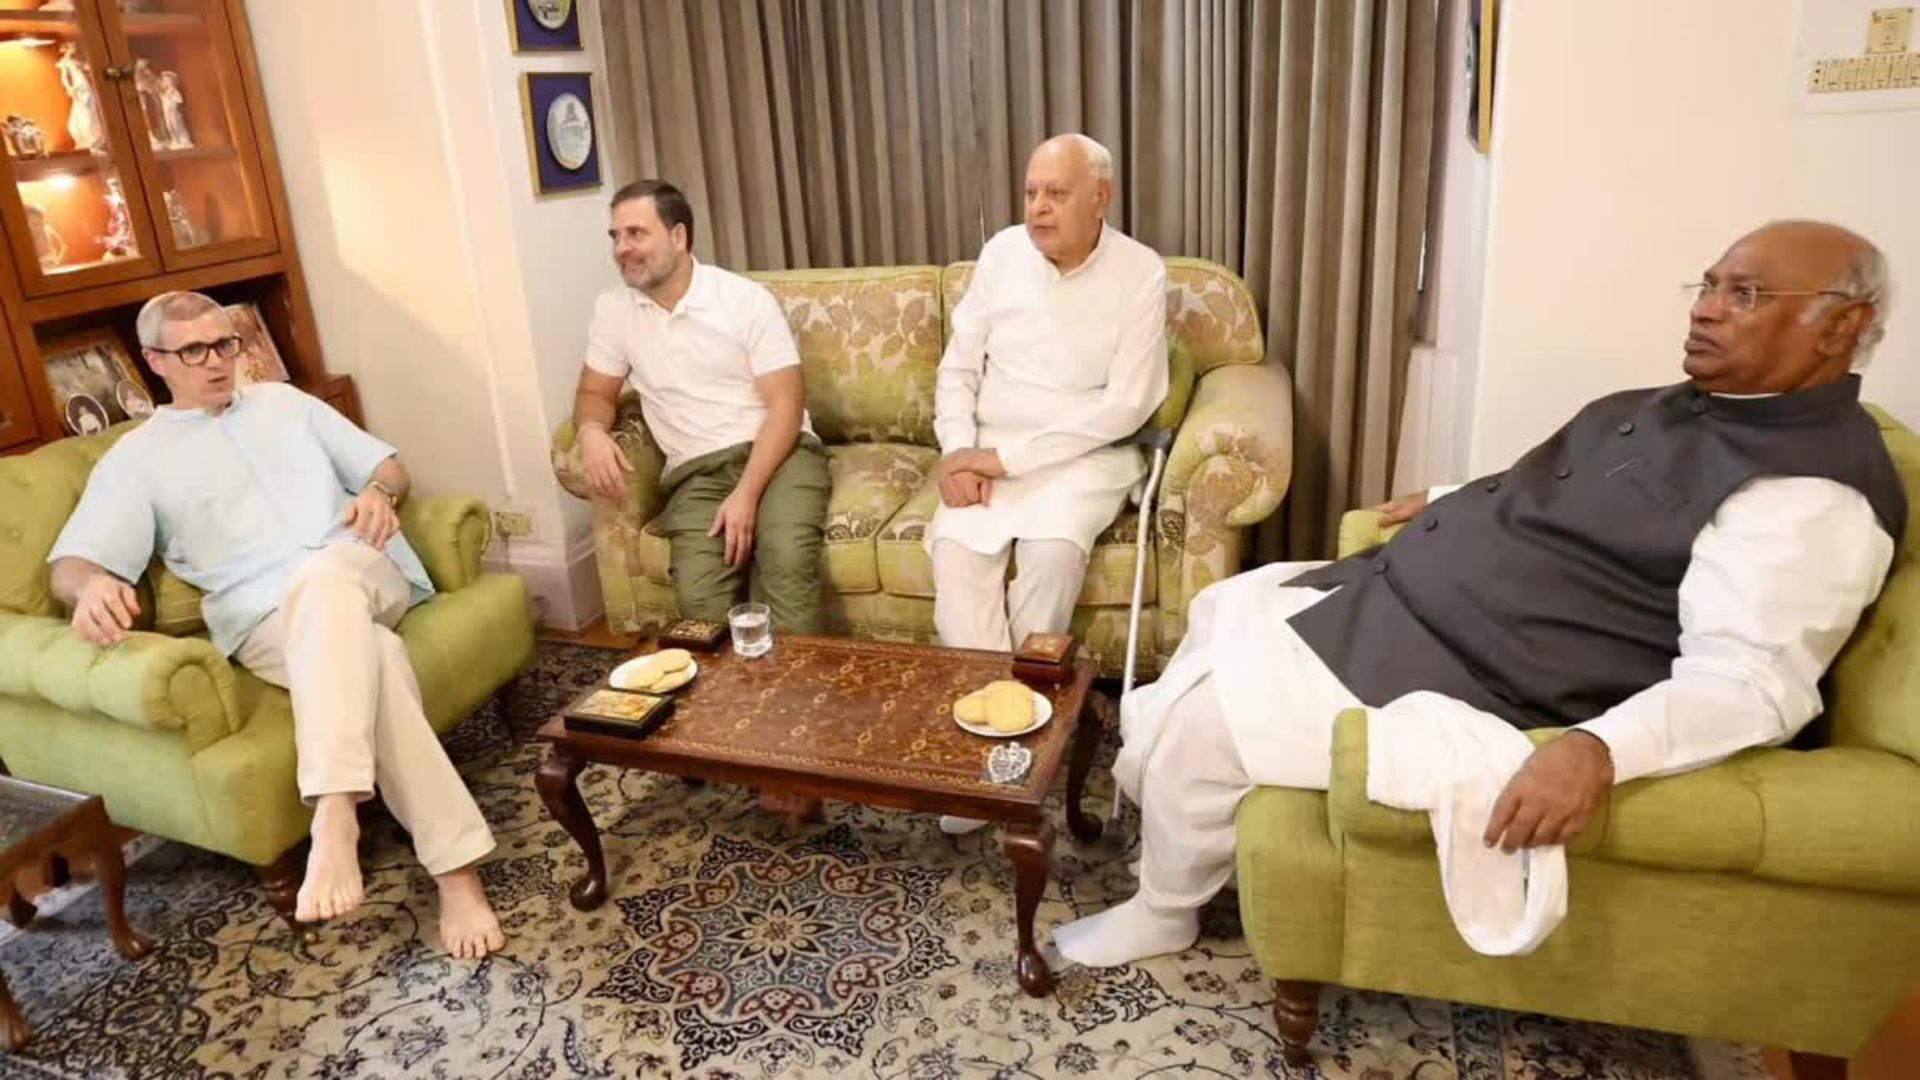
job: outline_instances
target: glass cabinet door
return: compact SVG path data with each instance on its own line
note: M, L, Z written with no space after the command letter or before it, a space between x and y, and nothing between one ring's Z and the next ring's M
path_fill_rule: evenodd
M126 63L115 71L117 87L147 182L147 207L169 270L273 251L274 245L265 185L250 119L248 96L240 75L224 5L218 0L95 0L103 4L107 34Z
M11 183L0 183L0 208L24 289L34 296L154 273L156 253L124 119L120 113L99 27L87 10L39 10L38 0L0 0L0 127Z

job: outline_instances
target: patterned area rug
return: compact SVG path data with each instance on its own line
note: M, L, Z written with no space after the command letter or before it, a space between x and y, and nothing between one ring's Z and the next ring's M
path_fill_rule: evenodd
M484 707L448 740L501 842L482 872L512 940L505 954L476 965L448 961L434 947L432 886L391 821L373 825L366 910L303 948L261 901L246 867L174 844L162 845L132 868L128 908L157 949L137 966L113 953L95 895L85 894L0 946L0 963L36 1033L27 1052L0 1060L0 1077L519 1077L882 1078L1246 1076L1464 1080L1757 1080L1766 1076L1756 1050L1376 993L1330 993L1312 1070L1283 1066L1270 1012L1272 989L1250 959L1229 901L1211 910L1199 948L1128 968L1064 973L1055 997L1036 1001L1019 992L1012 966L1012 877L993 832L946 838L929 818L830 803L824 822L792 832L741 789L590 768L581 786L604 832L615 899L596 913L575 913L564 892L583 864L569 837L546 816L530 780L542 749L526 738L541 715L605 672L607 652L547 644L529 676L527 716ZM1063 834L1038 924L1045 930L1131 892L1127 850L1115 842L1075 847Z

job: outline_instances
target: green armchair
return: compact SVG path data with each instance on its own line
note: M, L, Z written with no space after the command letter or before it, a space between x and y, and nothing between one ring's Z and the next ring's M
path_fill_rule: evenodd
M78 638L51 592L46 557L81 494L93 464L130 424L97 435L54 442L27 455L0 459L0 759L14 776L102 796L115 823L231 856L258 867L269 901L290 919L301 866L292 852L307 833L310 817L296 790L291 706L286 692L254 677L214 649L202 631L198 594L155 562L138 586L143 616L127 642L103 652ZM438 594L409 613L397 628L408 649L434 729L443 732L513 678L532 658L534 642L527 590L519 577L481 573L480 562L490 534L490 517L477 499L445 496L410 499L401 510L403 530L429 572Z
M1469 951L1452 925L1442 896L1428 818L1376 805L1367 799L1367 716L1355 709L1337 720L1329 792L1258 788L1239 809L1237 870L1245 933L1262 971L1279 982L1275 1013L1289 1060L1303 1062L1317 1023L1319 986L1327 983L1787 1048L1830 1073L1857 1050L1920 981L1920 682L1907 634L1920 611L1919 529L1910 523L1883 593L1829 674L1830 745L1819 750L1755 749L1695 772L1622 784L1569 852L1570 908L1566 920L1534 955L1494 959ZM1920 437L1880 413L1880 424L1913 504L1920 508ZM1340 534L1343 554L1385 540L1375 513L1348 514Z

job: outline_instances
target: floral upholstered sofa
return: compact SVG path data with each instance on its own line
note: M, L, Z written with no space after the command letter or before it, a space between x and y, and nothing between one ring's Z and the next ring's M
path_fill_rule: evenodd
M827 625L835 633L890 640L931 642L933 579L922 537L939 500L933 477L939 454L933 429L935 374L949 329L948 316L966 288L972 263L756 273L784 306L802 357L812 422L829 453L832 482L824 551ZM1151 674L1170 656L1184 632L1187 604L1199 590L1238 569L1249 528L1276 510L1289 485L1291 459L1291 392L1283 371L1263 361L1262 334L1250 294L1241 280L1218 264L1196 259L1168 258L1173 387L1159 422L1177 428L1151 536L1141 631L1141 670ZM658 480L664 460L645 428L637 399L629 392L621 402L613 431L635 468L623 500L594 503L594 536L609 628L634 633L677 616L666 538L650 526L665 502ZM1097 541L1072 627L1105 674L1119 674L1124 657L1138 515L1131 507ZM570 423L556 432L551 453L556 476L568 491L585 499L587 490Z

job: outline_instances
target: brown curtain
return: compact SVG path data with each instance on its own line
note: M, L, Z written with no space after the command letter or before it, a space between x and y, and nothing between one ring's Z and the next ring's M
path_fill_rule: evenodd
M1432 0L605 0L602 5L614 102L609 119L622 126L620 177L667 176L687 189L699 219L701 256L742 268L896 264L970 259L988 234L1019 219L1022 174L1029 149L1053 132L1082 130L1114 150L1120 190L1113 223L1166 254L1208 257L1242 274L1262 309L1270 359L1291 373L1295 390L1295 471L1285 510L1259 537L1259 558L1325 556L1341 511L1386 498L1411 337L1435 93L1435 12Z

